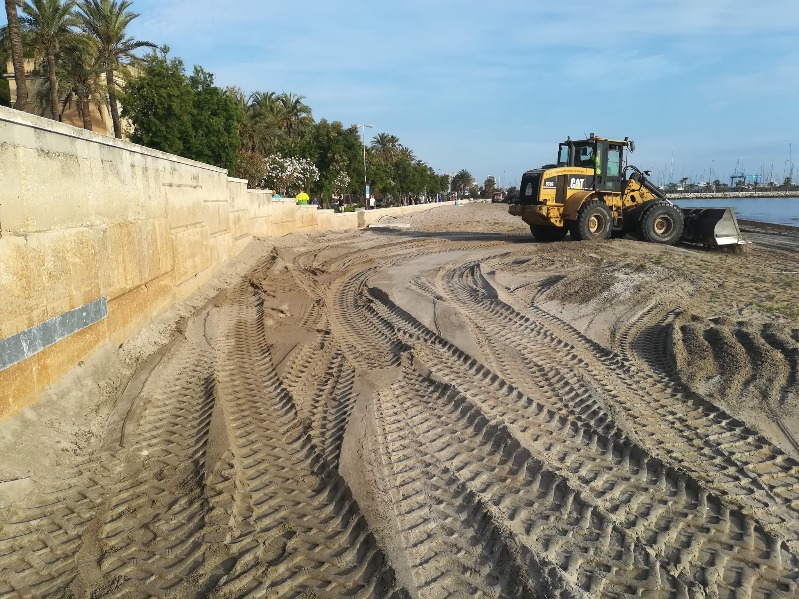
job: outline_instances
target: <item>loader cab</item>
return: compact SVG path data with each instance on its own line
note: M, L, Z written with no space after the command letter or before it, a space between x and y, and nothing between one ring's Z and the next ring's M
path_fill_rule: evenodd
M613 140L596 137L592 135L589 139L573 141L569 139L559 145L558 166L567 166L594 169L594 176L586 182L586 187L600 191L606 191L620 193L623 185L623 171L624 147L633 148L632 142L625 140Z

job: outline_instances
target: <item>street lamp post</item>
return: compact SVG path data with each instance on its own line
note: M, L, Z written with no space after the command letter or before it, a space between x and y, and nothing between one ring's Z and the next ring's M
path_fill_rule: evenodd
M366 158L365 133L365 128L371 128L374 126L371 124L359 124L358 127L361 127L362 133L363 160L364 172L364 189L365 195L364 208L369 210L369 195L367 185Z

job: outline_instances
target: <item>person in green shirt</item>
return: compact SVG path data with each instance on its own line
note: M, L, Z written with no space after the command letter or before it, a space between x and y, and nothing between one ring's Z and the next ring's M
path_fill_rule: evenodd
M309 195L302 190L297 194L296 198L297 204L302 205L308 205L309 197Z

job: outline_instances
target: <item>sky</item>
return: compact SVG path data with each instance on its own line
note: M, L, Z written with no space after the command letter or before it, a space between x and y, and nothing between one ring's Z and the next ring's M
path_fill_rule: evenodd
M688 178L694 182L718 179L725 183L735 171L781 181L799 161L799 0L568 0L481 0L304 0L300 2L181 0L133 0L131 9L141 15L128 26L132 37L170 46L170 54L214 73L217 86L236 86L246 91L286 92L303 96L315 119L375 126L366 130L367 142L377 133L395 134L418 158L442 173L468 170L480 184L491 174L503 187L517 185L523 171L555 161L559 141L585 138L592 132L604 137L634 139L637 149L628 162L651 171L657 184Z

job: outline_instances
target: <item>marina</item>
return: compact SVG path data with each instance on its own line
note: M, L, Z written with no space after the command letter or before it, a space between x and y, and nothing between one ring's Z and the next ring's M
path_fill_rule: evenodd
M674 203L683 208L696 208L700 207L719 208L734 208L738 219L755 221L799 227L799 197L751 197L749 198L717 198L687 199L673 199Z

